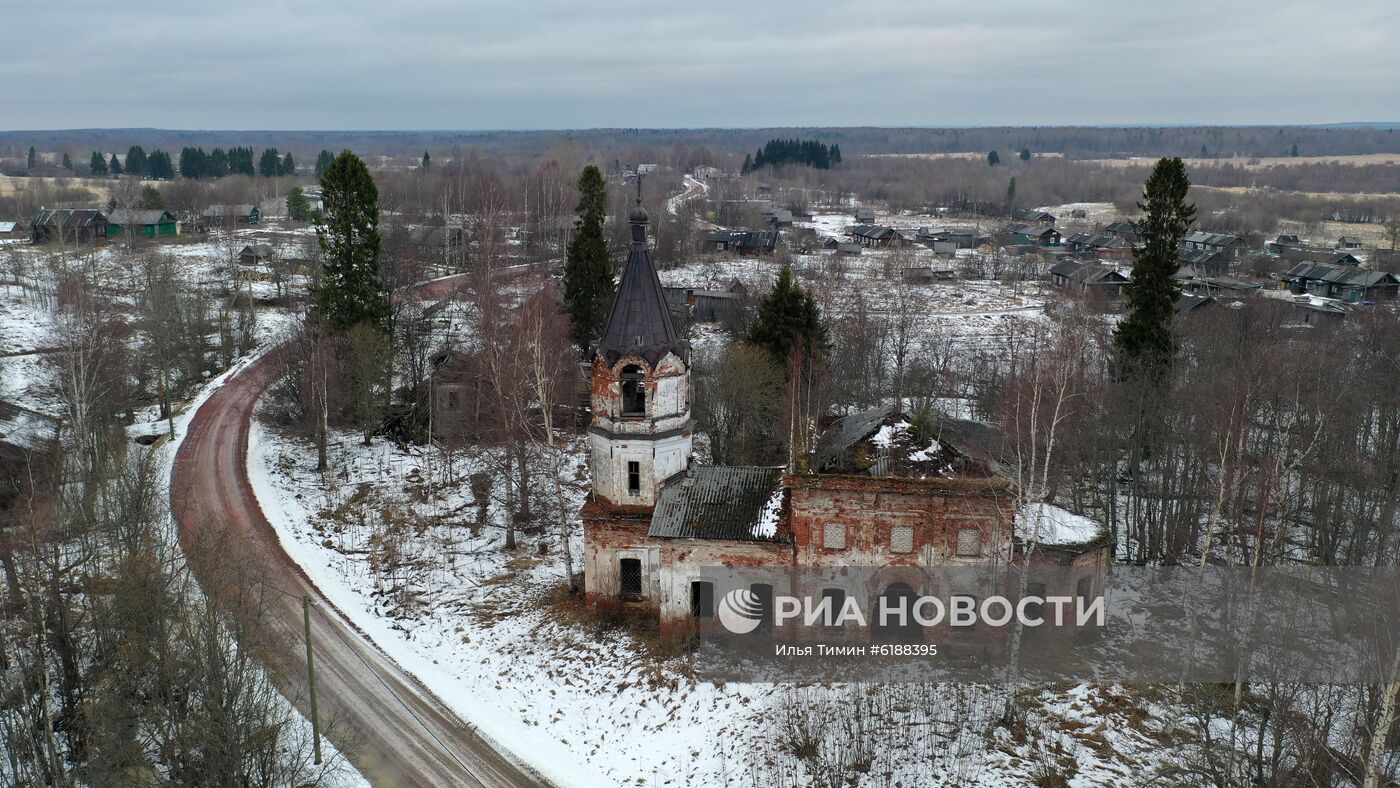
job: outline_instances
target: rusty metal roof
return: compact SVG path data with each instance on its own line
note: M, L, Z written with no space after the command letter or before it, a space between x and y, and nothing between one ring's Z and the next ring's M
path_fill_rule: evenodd
M686 474L662 489L655 508L649 533L650 537L713 539L748 541L780 541L785 538L782 529L777 529L772 536L764 536L756 526L765 507L778 491L783 469L776 467L746 467L694 466Z

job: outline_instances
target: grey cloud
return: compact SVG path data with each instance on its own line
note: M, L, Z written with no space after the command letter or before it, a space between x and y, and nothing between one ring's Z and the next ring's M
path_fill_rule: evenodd
M1328 3L1281 0L1072 0L983 0L979 2L759 2L731 0L683 4L625 0L600 6L565 0L498 2L308 0L295 4L258 0L235 4L173 5L155 0L129 0L110 24L111 5L85 2L29 6L24 15L30 35L10 36L0 56L8 96L0 108L0 128L155 126L183 128L543 128L620 126L915 125L1158 123L1295 123L1392 119L1400 51L1390 44L1400 27L1385 0Z

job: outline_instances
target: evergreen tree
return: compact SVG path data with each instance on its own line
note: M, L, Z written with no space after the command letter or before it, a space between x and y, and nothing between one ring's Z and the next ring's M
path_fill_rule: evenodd
M318 155L315 165L315 174L318 179L322 177L333 161L333 156L328 150L322 150Z
M214 178L222 178L230 173L228 153L221 148L214 148L210 153L206 165L206 169L209 177Z
M1290 157L1298 157L1299 155L1298 145L1295 142L1292 146L1290 153Z
M35 147L31 146L28 151L27 162L27 170L33 170L37 163L37 153Z
M381 331L387 330L390 311L388 296L381 279L378 192L370 172L362 160L347 150L336 156L321 178L322 196L325 209L318 222L317 233L323 259L323 277L315 295L318 316L334 329L345 330L357 325L369 325Z
M748 341L767 350L774 361L785 368L794 348L800 344L809 354L824 349L827 343L827 332L814 298L794 281L789 268L784 265L772 291L764 297L759 306L757 314L747 333Z
M426 171L430 169L431 165L431 159L429 153L425 150L422 157L421 164L423 170Z
M830 159L832 164L838 164L842 163L842 158L839 144L832 144L830 152Z
M1200 153L1200 157L1204 159L1209 157L1208 148L1206 144L1202 144Z
M102 153L94 150L91 155L90 160L90 171L93 176L107 176L108 170L106 159Z
M1000 162L999 154L994 149L987 154L987 159L989 166L997 166Z
M603 225L607 209L606 185L601 171L595 165L588 165L582 171L578 184L579 200L577 210L579 221L567 248L563 280L565 313L570 317L572 339L581 350L586 351L592 342L601 337L615 293L614 273Z
M147 174L147 157L143 148L138 145L132 145L128 150L126 158L125 167L127 174L142 177Z
M289 191L286 201L288 215L293 221L304 222L309 221L313 218L311 204L301 187L294 187Z
M1008 211L1014 214L1014 210L1016 195L1016 179L1013 175L1009 180L1006 199Z
M172 180L175 174L173 162L169 154L162 150L157 149L150 153L146 160L147 176L153 179L162 180Z
M1030 149L1024 146L1019 155L1020 161L1029 161L1032 157Z
M1128 314L1114 331L1120 374L1141 375L1144 380L1158 382L1172 362L1175 351L1173 324L1176 302L1181 292L1173 276L1179 268L1180 244L1195 218L1195 206L1184 202L1191 184L1181 158L1162 158L1155 166L1145 185L1139 208L1145 215L1133 225L1143 245L1135 251L1131 283L1128 287Z
M253 150L248 147L233 147L227 152L228 162L228 173L233 174L240 174L250 176L255 176L257 171L254 165Z
M74 166L71 158L68 152L64 151L62 158L62 167L67 170L73 170Z
M207 174L207 165L208 155L200 148L186 147L181 150L179 162L179 170L182 177L192 179L204 178Z
M259 173L265 177L274 177L278 175L281 161L279 151L275 148L267 148L262 153L259 161L258 168Z
M143 208L148 209L164 209L165 207L163 196L160 191L153 186L149 185L145 185L142 190L141 203Z
M287 152L283 157L278 168L278 174L282 176L294 176L296 169L295 161L291 153Z
M748 174L753 168L753 156L750 154L746 154L741 169L741 174Z
M111 175L118 176L123 175L123 167L115 153L111 155L108 165L108 170Z

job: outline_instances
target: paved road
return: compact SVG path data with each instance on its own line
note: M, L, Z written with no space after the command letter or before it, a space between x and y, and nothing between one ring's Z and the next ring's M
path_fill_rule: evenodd
M319 711L323 720L334 719L340 727L330 738L375 786L529 786L541 783L496 751L413 678L378 649L329 604L282 548L259 506L248 479L246 463L250 423L255 404L278 376L276 349L231 378L198 409L175 458L170 496L183 544L191 545L225 536L233 540L244 567L264 576L266 584L290 594L273 593L266 623L274 636L293 644L270 660L273 678L300 695L305 686L305 653L302 644L302 605L296 595L309 594L316 602L313 621ZM458 282L449 278L414 287L424 299L444 299Z

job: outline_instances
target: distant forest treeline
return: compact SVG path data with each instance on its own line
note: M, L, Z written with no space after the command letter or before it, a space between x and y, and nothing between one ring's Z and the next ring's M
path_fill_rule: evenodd
M1385 126L1363 127L1243 126L1239 127L1151 127L824 128L690 129L609 129L525 131L193 131L150 129L100 129L0 132L0 154L25 150L33 144L43 150L75 149L124 150L135 143L176 150L188 146L240 146L258 148L272 146L301 151L352 149L367 156L420 156L423 150L449 150L458 146L500 156L539 156L562 142L573 141L606 154L638 147L704 146L738 155L756 150L771 139L816 138L839 146L846 156L876 153L937 153L1003 151L1057 152L1072 158L1100 158L1118 156L1199 156L1203 147L1214 157L1258 157L1289 156L1296 144L1299 156L1339 155L1400 152L1400 129Z

